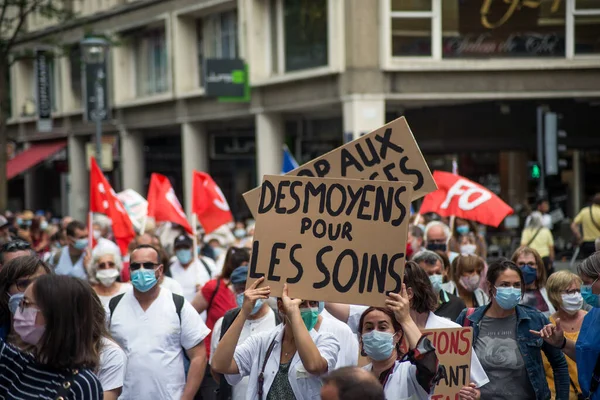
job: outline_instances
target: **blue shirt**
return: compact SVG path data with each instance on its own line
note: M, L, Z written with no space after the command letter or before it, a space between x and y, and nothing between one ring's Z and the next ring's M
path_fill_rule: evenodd
M584 318L576 344L576 360L578 372L578 379L583 395L587 397L591 384L593 372L600 353L600 335L598 335L598 329L600 326L600 308L592 308ZM600 399L600 388L593 393L591 400L596 400Z

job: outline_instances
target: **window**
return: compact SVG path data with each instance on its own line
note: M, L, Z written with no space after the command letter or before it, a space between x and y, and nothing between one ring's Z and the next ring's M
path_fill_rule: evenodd
M274 73L281 73L309 69L328 65L328 0L272 0L270 10L272 68Z
M226 12L213 14L197 21L196 25L197 33L198 57L201 87L203 86L204 76L202 67L206 58L234 59L238 57L238 37L237 12L233 10Z
M53 112L57 112L59 110L59 106L58 102L59 96L58 89L59 91L61 86L59 81L60 76L58 68L59 62L57 58L53 57L48 59L48 70L50 78L49 84L50 84L50 98L52 110Z
M383 25L389 28L389 38L384 40L392 57L426 57L438 60L444 58L561 58L566 57L571 58L575 55L600 54L600 0L383 0L383 5L390 20Z
M168 76L167 49L164 28L145 31L135 37L135 61L136 83L136 92L138 96L146 96L158 94L169 91Z
M69 62L70 72L70 87L71 95L73 99L73 107L77 109L82 107L82 76L81 72L82 66L82 58L81 49L79 44L71 45L68 51Z

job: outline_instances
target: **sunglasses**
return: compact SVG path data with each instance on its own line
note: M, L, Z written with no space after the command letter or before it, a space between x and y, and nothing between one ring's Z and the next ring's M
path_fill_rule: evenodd
M22 241L12 241L2 245L0 249L1 252L10 252L18 250L26 250L31 248L31 246L29 243Z
M113 268L114 268L116 264L113 262L104 262L99 264L98 265L98 269Z
M160 264L149 262L139 263L135 262L130 264L130 270L133 271L137 270L141 268L148 269L153 269L158 266L160 265Z

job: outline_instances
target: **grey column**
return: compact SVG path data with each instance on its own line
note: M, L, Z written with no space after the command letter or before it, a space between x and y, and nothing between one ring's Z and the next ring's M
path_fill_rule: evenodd
M145 171L143 147L144 144L143 137L139 132L130 132L123 128L120 130L121 152L121 168L123 189L132 189L145 197L144 186Z
M194 170L208 172L209 164L208 137L205 127L202 123L184 123L181 130L182 150L182 165L183 187L184 199L180 199L188 216L191 216L192 180Z
M75 219L80 221L85 222L88 211L89 185L89 172L87 168L85 145L85 139L70 134L68 138L69 176L70 178L69 187L69 215Z
M283 147L285 135L284 121L280 114L270 113L260 113L255 116L256 136L257 168L257 184L262 183L263 175L281 174L283 152Z

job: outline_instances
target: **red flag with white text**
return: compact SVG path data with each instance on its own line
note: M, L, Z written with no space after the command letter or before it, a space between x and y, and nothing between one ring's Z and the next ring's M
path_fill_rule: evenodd
M194 234L181 205L168 178L162 174L152 173L147 197L148 204L147 215L154 218L156 222L161 222L166 221L179 224L189 233Z
M193 193L192 212L196 214L206 233L210 233L225 224L234 221L228 204L221 190L208 173L193 171L193 183L192 187Z
M447 172L434 171L433 177L438 187L436 191L430 193L425 196L420 211L421 215L432 211L442 216L454 216L474 221L491 226L498 227L505 217L513 213L513 209L492 192L486 188L461 176Z
M93 156L90 161L90 203L89 201L90 212L96 212L104 214L112 220L112 225L113 235L123 255L127 253L129 243L135 238L135 232L130 218L121 202L118 198L115 192L98 166Z

